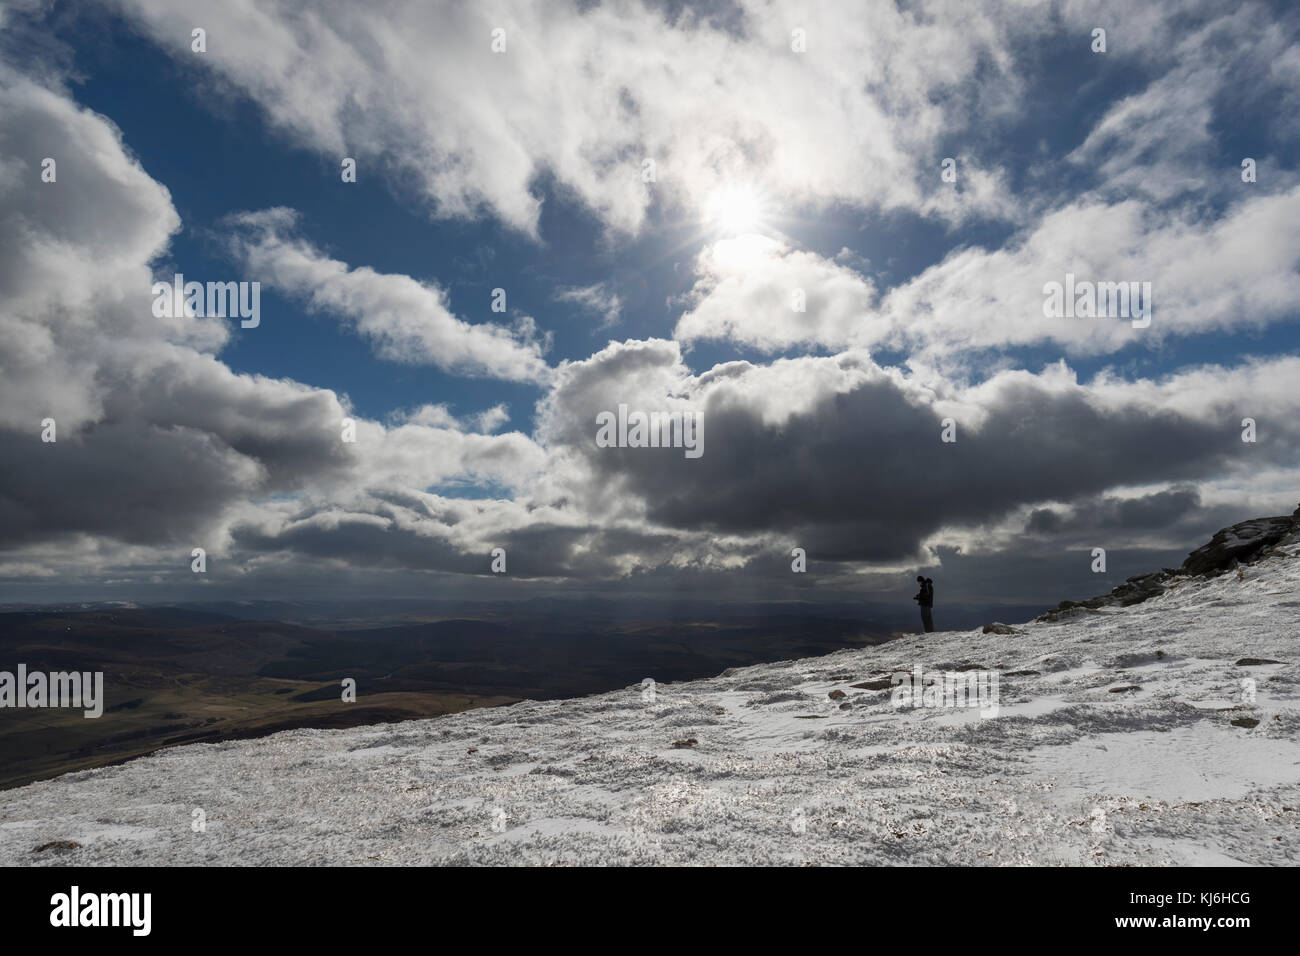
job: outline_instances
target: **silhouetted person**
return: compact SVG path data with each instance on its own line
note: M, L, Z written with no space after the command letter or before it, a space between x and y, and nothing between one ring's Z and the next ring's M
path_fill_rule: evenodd
M919 604L924 633L934 631L932 615L933 599L934 593L932 579L918 575L917 580L920 586L919 592L914 598Z

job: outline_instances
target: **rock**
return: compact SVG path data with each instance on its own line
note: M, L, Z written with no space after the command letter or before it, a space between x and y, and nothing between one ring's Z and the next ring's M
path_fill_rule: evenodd
M1133 691L1139 691L1141 690L1140 686L1134 685L1128 685L1124 686L1114 687L1109 689L1109 693L1119 693Z
M844 691L838 689L830 691L828 695L830 699L837 700L847 696Z
M895 686L893 681L889 678L874 680L870 680L851 685L855 688L867 690L887 690Z
M1101 605L1092 606L1091 602L1087 603L1066 601L1061 603L1068 605L1067 607L1050 610L1036 618L1035 621L1050 623L1064 620L1068 620L1081 616L1101 613L1096 608ZM1095 601L1105 599L1091 599Z
M1261 556L1264 551L1288 535L1296 526L1296 515L1250 519L1220 530L1207 544L1191 552L1181 565L1183 573L1214 576L1233 569L1236 563L1247 563Z
M1241 717L1232 720L1230 723L1234 726L1236 726L1249 729L1259 725L1259 720L1251 717Z
M40 853L48 850L67 851L82 848L82 844L78 842L67 840L50 841L33 849L33 853Z
M1207 544L1191 552L1179 569L1164 568L1160 571L1131 577L1107 594L1081 601L1062 600L1058 607L1035 618L1036 622L1053 623L1109 606L1131 606L1158 596L1192 576L1215 576L1236 569L1239 564L1253 562L1274 553L1283 553L1275 547L1290 535L1300 534L1300 507L1292 515L1251 519L1220 530Z
M844 710L849 710L852 708L852 704L847 701L839 704L839 709Z
M672 745L675 748L683 748L698 746L698 740L692 737L682 740L675 741Z
M1016 676L1038 676L1041 672L1034 670L1018 670L1016 671L1011 671L1005 672L1003 676L1009 677Z
M992 622L984 626L983 631L984 634L994 633L995 634L1013 634L1017 633L1011 626L998 622Z
M1284 663L1276 660L1245 657L1235 662L1235 666L1256 666L1277 664Z
M1163 572L1153 572L1147 574L1134 576L1127 579L1125 583L1112 589L1111 597L1122 606L1130 606L1160 595L1166 590L1164 583L1165 576Z

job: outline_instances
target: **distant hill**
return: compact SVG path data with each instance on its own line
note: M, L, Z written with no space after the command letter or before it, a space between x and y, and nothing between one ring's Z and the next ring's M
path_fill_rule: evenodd
M570 622L555 618L529 618L516 622L458 619L338 632L271 621L247 620L198 608L119 608L0 614L0 670L24 663L30 671L104 671L106 713L87 720L79 710L17 709L0 712L0 744L7 758L0 765L0 789L74 770L106 765L176 744L247 738L299 727L334 728L434 716L520 700L570 697L607 690L650 675L663 682L712 675L728 667L823 652L885 640L888 634L864 632L862 622L800 612L720 623ZM344 678L356 681L357 701L346 704L340 697Z

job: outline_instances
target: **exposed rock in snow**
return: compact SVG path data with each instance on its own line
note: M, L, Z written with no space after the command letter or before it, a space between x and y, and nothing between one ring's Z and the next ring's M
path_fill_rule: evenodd
M1105 604L1067 620L1026 624L1018 634L938 632L816 658L733 669L714 679L664 685L646 700L639 683L619 692L467 712L436 719L337 731L297 730L257 740L178 747L118 766L76 773L0 794L0 864L404 864L707 863L730 864L1295 864L1300 861L1300 735L1299 536L1293 531L1275 543L1246 578L1173 576L1160 593L1136 605ZM943 671L949 686L997 687L996 706L895 706L900 682Z
M1064 600L1053 610L1042 615L1036 620L1051 622L1111 605L1128 606L1141 603L1164 592L1172 584L1187 576L1214 576L1269 556L1280 546L1300 532L1300 506L1292 515L1251 519L1218 531L1208 543L1189 554L1180 569L1170 569L1133 576L1107 594L1080 601Z
M1300 519L1300 507L1293 515L1249 520L1221 530L1214 535L1210 542L1194 551L1182 562L1183 573L1205 575L1223 573L1239 564L1249 563L1283 538L1294 531Z

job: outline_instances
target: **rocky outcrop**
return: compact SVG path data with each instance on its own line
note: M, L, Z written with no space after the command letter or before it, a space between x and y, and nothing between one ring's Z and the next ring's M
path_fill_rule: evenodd
M1166 570L1131 577L1122 584L1113 589L1110 596L1119 606L1130 606L1144 601L1165 591L1165 582L1172 576Z
M1292 516L1251 519L1221 530L1214 535L1210 542L1190 553L1182 565L1183 573L1208 576L1213 576L1230 570L1238 564L1251 563L1296 529L1297 520L1300 516L1300 507Z
M1204 545L1191 552L1178 569L1165 568L1161 571L1131 577L1107 594L1081 601L1062 601L1057 608L1040 615L1036 620L1050 622L1081 613L1094 612L1103 607L1116 606L1126 607L1143 602L1164 592L1175 578L1193 576L1214 577L1244 565L1254 563L1274 553L1278 544L1300 532L1300 506L1291 516L1253 518L1220 530Z

